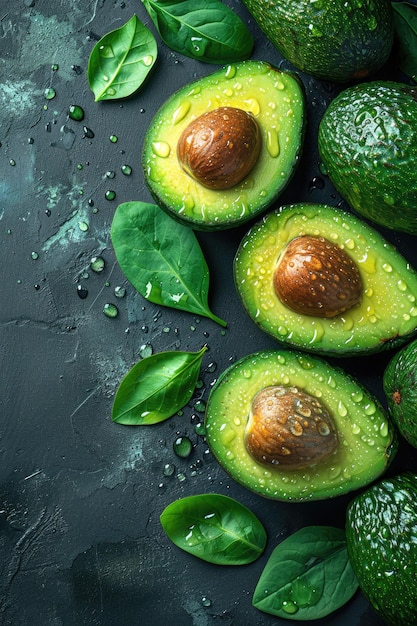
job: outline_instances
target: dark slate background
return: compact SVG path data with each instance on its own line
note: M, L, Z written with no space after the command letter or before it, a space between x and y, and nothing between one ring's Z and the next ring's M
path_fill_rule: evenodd
M252 593L268 557L280 539L309 523L343 526L348 496L320 503L290 504L268 501L245 490L226 475L209 453L203 437L196 434L194 426L204 418L200 408L217 376L234 360L252 352L278 345L247 318L234 290L231 266L238 244L249 226L217 233L197 233L211 272L210 305L214 312L228 321L227 332L209 320L149 304L127 284L115 260L108 232L117 203L132 200L152 201L144 184L140 161L144 134L156 110L175 89L218 68L173 53L161 42L140 0L54 0L28 0L12 3L0 0L0 333L1 378L0 411L0 624L16 626L34 624L58 626L166 626L234 626L283 625L289 622L261 613L251 606ZM174 547L162 531L158 517L166 505L179 497L212 491L235 497L258 515L269 533L266 553L253 564L241 568L217 567L198 560ZM110 417L113 398L122 376L142 357L144 345L156 352L172 349L197 350L208 343L202 366L200 387L182 414L154 427L128 428L112 424ZM97 39L125 22L135 13L157 36L159 56L150 78L135 96L124 101L95 103L86 79L87 59ZM327 179L321 178L316 143L317 122L339 88L301 75L307 91L309 119L305 150L295 177L281 198L282 203L308 201L343 204ZM382 626L381 622L360 592L345 608L312 626ZM381 377L390 353L337 362L383 400ZM239 1L226 0L248 25L256 40L253 56L293 70L267 40ZM413 238L384 231L384 235L417 267L417 254ZM389 472L416 468L416 453L401 441L401 451ZM190 436L194 450L188 459L177 459L171 445L180 434ZM68 120L68 108L76 103L86 110L83 122ZM104 272L94 274L88 266L95 255L105 260ZM106 302L118 305L119 315L111 320L102 313ZM399 77L394 57L379 76ZM126 287L126 298L118 299L114 291L117 286ZM164 476L164 464L175 464L173 476ZM130 178L120 173L123 163L133 167ZM77 284L89 292L85 300L77 296ZM46 101L44 91L52 86L57 95ZM117 194L112 203L104 198L109 188ZM94 137L85 137L84 125L94 132ZM80 230L80 222L88 223L88 231ZM113 134L119 138L115 144L108 139Z

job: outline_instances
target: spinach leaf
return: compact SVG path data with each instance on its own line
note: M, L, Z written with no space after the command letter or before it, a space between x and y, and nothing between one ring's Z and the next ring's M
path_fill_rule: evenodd
M89 85L95 96L95 101L119 99L129 96L139 88L152 68L157 57L157 45L154 36L134 14L131 19L121 27L108 33L96 43L91 52L88 63L87 74Z
M141 295L151 302L205 316L225 327L226 323L211 312L208 305L209 271L198 241L193 231L189 228L175 221L156 205L140 202L127 202L118 206L114 216L111 228L111 237L117 259L124 274Z
M250 57L254 43L253 36L237 14L219 0L142 0L162 39L168 47L189 57L210 63L223 63L244 60Z
M310 526L297 531L279 544L272 553L258 582L253 597L253 605L261 611L283 618L298 620L308 620L319 619L331 613L346 603L359 587L348 557L344 530L326 526Z
M229 497L218 494L203 494L183 498L173 502L161 513L160 520L163 528L174 544L183 550L203 560L220 565L241 565L249 563L258 558L265 549L267 537L265 529L257 517L248 509L237 501Z
M145 358L137 363L126 375L122 380L115 396L112 412L112 421L126 425L150 425L166 420L186 405L195 390L200 370L203 355L207 348L205 346L198 352L184 352L178 351L162 352Z
M407 2L396 2L392 3L394 18L394 24L396 36L396 43L400 68L403 73L417 83L417 10L416 6L412 6Z

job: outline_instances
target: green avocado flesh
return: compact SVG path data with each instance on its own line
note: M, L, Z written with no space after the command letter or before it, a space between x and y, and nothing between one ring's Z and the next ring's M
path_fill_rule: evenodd
M339 368L332 367L320 358L288 350L262 351L245 357L228 368L219 378L211 392L207 404L205 422L206 436L209 447L220 464L231 477L249 489L265 497L278 500L300 501L325 499L349 492L367 484L383 473L396 452L396 441L394 432L382 407L363 387ZM254 397L260 390L273 385L280 385L297 388L320 400L333 417L338 438L337 450L324 461L303 469L280 469L279 465L267 467L260 464L245 450L244 433Z
M298 68L318 78L341 82L365 77L380 68L388 58L393 44L393 16L389 0L374 0L341 2L334 0L243 0L246 6L268 38L285 57Z
M337 356L348 356L374 352L399 345L410 339L417 331L417 273L394 247L382 238L378 232L351 214L326 205L306 204L297 204L283 207L268 214L252 227L241 242L234 261L234 272L236 289L248 314L261 329L276 338L280 343L312 352ZM281 302L274 290L273 275L278 258L289 242L296 237L303 234L318 235L338 245L356 262L363 284L363 296L359 304L332 318L324 318L296 313Z
M394 82L374 81L353 86L341 92L330 104L320 122L318 137L319 153L328 175L336 188L354 210L376 223L388 228L417 235L417 87Z
M157 113L151 123L145 138L143 154L143 165L146 183L156 203L173 217L197 230L213 230L234 227L254 217L274 202L289 182L297 165L303 141L305 124L305 99L302 84L295 75L281 71L265 62L257 61L246 61L226 67L183 87L169 98ZM253 114L260 128L262 144L260 154L254 167L242 181L229 189L215 190L203 186L182 169L177 157L177 144L182 132L191 122L204 113L225 106L238 108Z
M404 438L413 446L417 448L417 340L415 340L394 355L388 364L384 373L383 380L384 391L387 399L388 408L393 421Z
M361 589L378 613L389 626L409 626L417 624L416 564L417 560L417 475L409 471L391 478L385 478L355 498L348 507L346 526L346 536L349 558Z

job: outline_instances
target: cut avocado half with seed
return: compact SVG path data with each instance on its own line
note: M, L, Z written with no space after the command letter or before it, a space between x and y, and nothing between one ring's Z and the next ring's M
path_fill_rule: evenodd
M302 203L282 207L268 214L252 227L242 240L234 260L234 273L236 288L247 313L262 330L276 338L282 344L312 352L337 356L360 355L398 346L412 338L417 333L417 273L402 255L375 230L354 215L327 205ZM302 272L286 280L285 299L276 292L276 272L290 244L299 238L307 239L307 248L311 241L315 254L308 256L304 249L304 260L298 247L297 262ZM359 275L359 299L352 268L341 270L341 256L334 251L339 250L351 260ZM330 249L329 264L325 253L321 256L322 250Z
M268 208L280 195L293 175L301 153L305 127L305 97L302 83L295 74L284 72L266 62L258 61L246 61L225 67L182 88L170 97L153 118L145 137L142 161L146 183L156 203L173 217L197 230L214 230L235 227L251 219ZM256 125L256 132L235 117L233 111L243 111ZM224 168L232 163L236 166L230 178L232 185L224 187L222 180ZM236 169L241 169L244 175L241 179L233 178ZM242 160L248 160L250 167L239 168ZM256 155L253 164L249 157L254 151ZM246 134L241 133L242 123L246 129ZM204 122L207 132L200 130ZM255 133L259 133L259 139L253 140ZM195 176L189 169L192 162ZM222 119L225 108L226 119Z
M244 357L221 374L211 391L206 407L205 430L209 448L225 471L240 484L262 496L277 500L296 501L319 500L344 494L370 483L384 472L394 456L397 448L397 441L394 429L380 403L361 385L341 369L330 365L322 358L295 351L281 349L276 351L261 351Z

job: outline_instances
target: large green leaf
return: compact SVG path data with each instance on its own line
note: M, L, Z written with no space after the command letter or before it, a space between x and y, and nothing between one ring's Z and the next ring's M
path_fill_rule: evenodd
M126 375L122 380L115 396L112 412L112 420L125 425L146 425L153 424L166 420L186 405L192 396L196 386L200 370L203 355L207 348L203 347L199 352L190 352L172 351L156 354L139 361Z
M142 202L127 202L118 206L114 216L111 228L111 237L118 262L125 276L144 298L154 303L194 313L207 317L226 327L226 323L211 312L208 306L209 272L206 262L194 232L188 227L176 222L156 205Z
M261 611L283 618L298 620L316 620L328 615L346 603L353 595L358 588L358 584L349 561L344 530L327 526L311 526L303 528L291 535L279 544L272 553L258 582L253 597L253 605Z
M110 32L98 41L92 50L89 58L87 74L90 87L94 94L96 101L119 99L129 96L141 86L154 64L157 57L157 45L154 36L134 14L131 19L121 27Z
M210 63L222 63L245 60L250 57L253 47L254 41L250 32L237 14L219 0L142 0L162 39L170 48L187 56Z
M203 560L220 565L240 565L252 562L260 556L265 548L267 538L265 530L258 518L248 509L237 501L229 497L218 494L203 494L183 498L176 501L167 506L160 516L161 523L165 531L174 544L183 550Z

